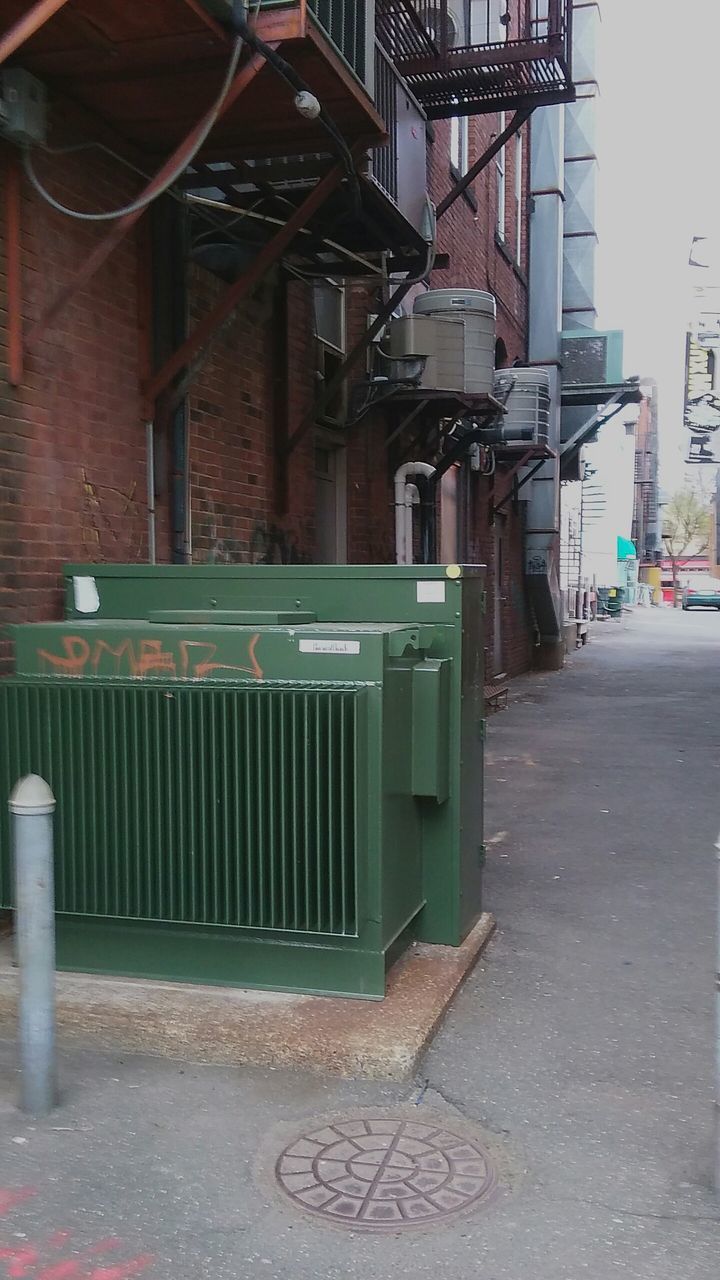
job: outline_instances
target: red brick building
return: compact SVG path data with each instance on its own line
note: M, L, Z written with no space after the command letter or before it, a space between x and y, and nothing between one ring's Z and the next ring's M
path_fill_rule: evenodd
M211 256L232 224L278 226L306 194L287 200L282 183L245 199L238 213L165 196L133 223L87 279L78 276L103 242L108 225L72 219L48 205L24 174L16 145L2 143L4 210L0 228L0 624L58 616L63 561L142 561L154 552L159 561L317 561L388 562L394 559L393 471L407 458L435 462L443 446L439 431L397 430L398 417L379 407L352 424L353 386L367 377L365 357L357 363L335 422L321 414L289 455L284 446L311 411L322 384L317 293L294 238L236 303L156 402L146 394L153 374L209 314L238 276L237 263L228 274ZM133 201L143 183L131 166L153 175L178 139L169 126L143 151L130 124L133 104L125 80L118 98L109 71L93 71L93 58L118 52L128 74L131 58L109 16L99 36L89 0L70 0L18 44L1 43L27 6L0 0L0 52L49 86L49 142L64 151L33 150L34 170L55 199L77 210L116 209ZM438 223L436 264L426 284L487 290L497 299L498 363L526 361L528 125L514 133ZM523 586L522 505L508 501L492 515L508 464L500 458L493 478L461 468L463 516L459 532L440 498L441 541L459 559L488 564L488 663L511 674L530 666L534 635ZM487 149L519 103L517 89L506 94L508 116L477 92L460 121L427 120L428 193L437 206L471 163ZM333 307L338 362L362 336L389 293L381 248L391 209L380 228L358 237L342 211L337 221L345 252L372 264L374 277L357 264L322 301ZM186 57L204 23L217 51L209 84L217 83L224 32L215 24L218 5L162 0L163 39ZM158 34L133 32L135 64L156 80L159 104L176 94L167 62L155 70L148 51ZM357 120L342 132L354 147L380 113L355 100L361 89L344 86ZM190 126L208 104L205 81L181 118ZM305 45L296 38L280 46L288 62L308 66ZM240 98L231 124L242 131L259 110ZM507 5L518 32L530 31L526 0ZM407 252L408 236L400 229L385 233L389 255ZM335 58L312 31L314 57ZM266 39L278 34L276 10L268 11ZM205 163L217 164L231 123ZM329 244L327 221L309 236ZM304 152L310 135L299 134L292 154ZM352 114L333 98L337 118ZM3 643L0 656L7 670L8 646Z

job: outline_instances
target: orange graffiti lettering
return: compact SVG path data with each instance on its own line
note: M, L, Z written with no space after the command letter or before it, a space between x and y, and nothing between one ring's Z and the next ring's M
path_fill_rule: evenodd
M176 660L173 654L163 649L163 641L146 639L141 641L140 648L140 656L137 664L136 675L143 676L151 672L167 672L173 676L177 674Z
M248 656L250 665L234 665L223 662L214 661L218 646L212 642L186 641L181 641L181 650L183 654L182 668L185 675L190 674L193 678L202 679L216 671L239 672L250 675L259 680L263 678L263 671L256 658L255 650L260 636L255 634L251 639L248 646ZM199 649L204 650L206 655L204 660L198 660L191 667L190 654L191 649Z
M82 674L90 656L90 643L81 636L65 636L62 640L62 644L65 651L65 655L56 655L44 650L38 650L38 657L49 664L56 671L71 675Z
M248 663L234 664L217 660L218 644L208 641L180 640L177 654L165 646L166 641L147 637L139 640L137 650L129 636L114 645L103 639L96 640L92 646L83 636L63 636L60 642L63 652L54 654L44 649L38 649L37 657L59 675L82 676L89 666L97 676L104 656L112 659L114 674L120 677L124 661L131 677L140 679L152 674L165 674L172 677L203 679L217 672L240 673L261 681L264 673L256 657L256 648L260 637L255 633L248 643Z
M123 657L127 655L130 674L135 675L137 666L133 644L128 638L115 647L103 640L96 641L92 651L91 664L96 675L103 655L108 653L115 661L115 670L117 675L120 670L120 664Z
M107 654L115 660L115 673L119 675L123 658L127 658L129 673L134 677L141 677L152 672L165 672L176 676L176 661L173 654L164 650L162 640L144 639L139 642L139 656L137 656L132 642L128 637L115 647L104 640L98 640L93 647L91 664L96 674L103 655Z

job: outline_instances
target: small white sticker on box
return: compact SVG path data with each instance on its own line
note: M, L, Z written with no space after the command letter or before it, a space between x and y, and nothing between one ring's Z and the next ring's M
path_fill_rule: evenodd
M445 603L446 598L445 589L445 582L441 580L435 580L431 581L419 581L417 584L417 604L428 603Z
M300 639L299 644L300 653L334 655L359 655L361 649L360 642L356 640L342 640L326 639L314 640Z
M76 611L81 614L92 614L97 613L100 607L100 601L95 578L91 576L73 576L73 583L74 605Z

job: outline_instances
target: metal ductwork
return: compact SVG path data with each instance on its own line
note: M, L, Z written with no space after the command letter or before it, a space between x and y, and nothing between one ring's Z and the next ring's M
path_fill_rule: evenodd
M531 126L530 310L529 319L529 356L532 367L545 371L549 395L547 443L557 454L560 443L562 289L563 267L563 197L564 109L558 105L534 114ZM559 567L560 514L559 509L559 461L556 456L544 463L532 480L526 509L525 568L528 591L542 645L546 647L550 661L559 656L562 633L562 618Z

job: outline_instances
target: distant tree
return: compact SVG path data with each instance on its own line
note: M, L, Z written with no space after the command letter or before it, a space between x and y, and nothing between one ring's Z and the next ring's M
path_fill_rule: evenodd
M675 608L681 604L678 571L680 560L689 555L701 555L708 549L710 533L710 514L708 502L692 488L686 487L673 495L663 510L663 541L671 561Z

